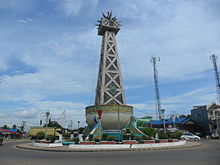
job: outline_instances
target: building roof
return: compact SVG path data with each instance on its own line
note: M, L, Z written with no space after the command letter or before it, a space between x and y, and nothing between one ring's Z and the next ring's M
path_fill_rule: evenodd
M17 134L18 132L18 130L16 129L1 129L0 127L0 132L5 133Z
M172 119L167 119L165 120L165 124L184 124L191 120L192 119L187 118L183 117L185 118L175 118L174 120ZM156 125L160 125L164 124L164 121L162 120L151 120L149 124Z
M150 116L145 116L140 119L152 119L154 117Z

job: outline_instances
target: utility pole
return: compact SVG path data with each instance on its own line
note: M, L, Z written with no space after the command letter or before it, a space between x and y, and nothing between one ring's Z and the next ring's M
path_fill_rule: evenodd
M219 74L217 66L217 61L216 63L217 57L217 56L213 54L213 55L210 56L211 61L212 61L215 73L216 85L217 98L217 102L220 103L220 83Z
M73 126L73 122L74 121L70 120L70 128L72 132Z
M165 109L161 109L161 113L163 114L163 126L164 132L166 135L166 130L165 117L164 112L165 114Z
M156 98L155 96L156 106L156 117L160 119L160 120L162 119L161 106L160 96L159 89L159 83L158 76L158 72L156 64L156 61L160 61L160 58L157 59L156 57L152 56L151 59L151 63L153 63L154 78L155 90Z

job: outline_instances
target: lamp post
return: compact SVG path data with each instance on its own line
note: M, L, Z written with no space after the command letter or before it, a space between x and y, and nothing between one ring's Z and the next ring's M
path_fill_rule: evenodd
M80 121L77 121L78 125L78 131L79 129Z
M161 109L161 111L163 115L163 125L164 133L166 134L165 119L165 114L164 116L165 110L166 109Z
M73 122L74 121L70 120L70 128L71 132L73 128Z
M45 137L47 137L47 133L48 121L50 113L49 111L47 112L46 113L46 126Z

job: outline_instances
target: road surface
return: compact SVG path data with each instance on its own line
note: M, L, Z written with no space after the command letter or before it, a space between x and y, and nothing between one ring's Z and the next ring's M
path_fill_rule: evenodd
M20 142L8 142L1 146L0 147L0 165L220 165L220 140L205 140L200 142L204 143L202 147L190 148L178 150L167 150L145 151L135 151L97 152L71 152L67 153L53 152L37 151L16 149L14 146Z

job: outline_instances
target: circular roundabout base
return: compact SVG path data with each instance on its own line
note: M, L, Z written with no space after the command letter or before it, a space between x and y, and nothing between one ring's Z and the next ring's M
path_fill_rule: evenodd
M48 148L46 147L36 147L34 146L30 143L25 143L16 145L16 148L20 149L35 150L43 151L56 152L96 152L115 151L142 151L161 150L166 150L181 149L194 147L198 147L202 145L201 143L197 142L180 141L178 142L170 143L150 144L138 144L132 145L124 144L104 145L99 144L95 145L78 145L80 144L67 146L59 147Z

